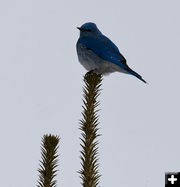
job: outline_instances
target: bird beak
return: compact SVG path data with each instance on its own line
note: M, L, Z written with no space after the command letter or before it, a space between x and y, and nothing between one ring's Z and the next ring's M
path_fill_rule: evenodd
M77 30L78 28L81 32L85 32L86 30L80 27L77 27Z

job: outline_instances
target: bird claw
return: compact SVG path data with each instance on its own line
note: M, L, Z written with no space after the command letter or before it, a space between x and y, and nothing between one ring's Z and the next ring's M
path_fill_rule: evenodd
M90 70L90 71L86 73L87 75L95 73L95 71L94 70Z

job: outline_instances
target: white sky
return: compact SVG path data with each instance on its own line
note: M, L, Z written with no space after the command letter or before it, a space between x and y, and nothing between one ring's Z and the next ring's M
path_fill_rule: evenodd
M179 116L180 104L179 72L180 66L180 26L179 22L180 14L180 0L135 0L88 1L80 0L73 1L67 0L55 0L51 1L43 0L7 0L0 2L0 113L0 146L1 150L0 159L0 187L31 187L37 184L38 175L37 170L40 158L40 145L42 136L46 133L52 133L61 137L60 154L60 166L57 178L59 187L80 186L80 180L77 172L80 168L79 152L80 148L80 133L78 122L81 118L83 76L86 72L78 62L75 46L79 33L76 27L90 21L95 22L101 31L115 43L126 58L129 66L143 76L150 84L146 85L134 77L116 72L104 78L102 89L100 110L100 150L100 172L102 176L100 180L100 186L106 187L113 186L119 186L128 187L132 186L145 187L164 187L164 176L166 171L180 171L180 134L180 120Z

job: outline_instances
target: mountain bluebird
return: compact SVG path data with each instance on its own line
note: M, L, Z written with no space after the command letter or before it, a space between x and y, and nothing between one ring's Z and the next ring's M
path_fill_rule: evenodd
M146 83L139 74L134 71L127 65L126 60L120 52L116 45L109 39L104 35L103 35L97 27L96 24L90 22L84 24L80 27L76 27L80 30L80 36L77 42L76 46L79 62L83 65L86 70L96 72L94 73L102 74L106 74L114 72L121 72L133 75L145 83Z

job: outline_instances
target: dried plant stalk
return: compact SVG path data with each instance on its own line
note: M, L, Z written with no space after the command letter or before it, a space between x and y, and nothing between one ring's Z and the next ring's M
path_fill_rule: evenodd
M82 168L79 172L82 180L82 186L85 187L95 187L98 185L100 176L99 174L98 167L99 166L98 159L98 149L97 145L98 145L97 137L99 136L98 131L98 117L97 113L98 111L96 109L99 104L98 100L97 102L97 97L98 97L100 93L100 89L102 78L101 74L97 74L92 72L88 72L85 76L84 79L85 85L83 89L84 95L83 104L83 113L82 111L83 118L80 122L80 130L82 131L81 136L82 134L81 140L81 144L82 150L80 151L81 155L80 157L81 161Z
M60 139L58 136L56 136L49 134L51 135L44 135L42 139L41 149L42 159L40 162L40 168L38 169L39 173L39 179L37 187L55 187L57 182L54 178L57 174L56 175L57 171L56 169L57 167L58 158L57 160L58 155L57 152L58 148L58 144Z

